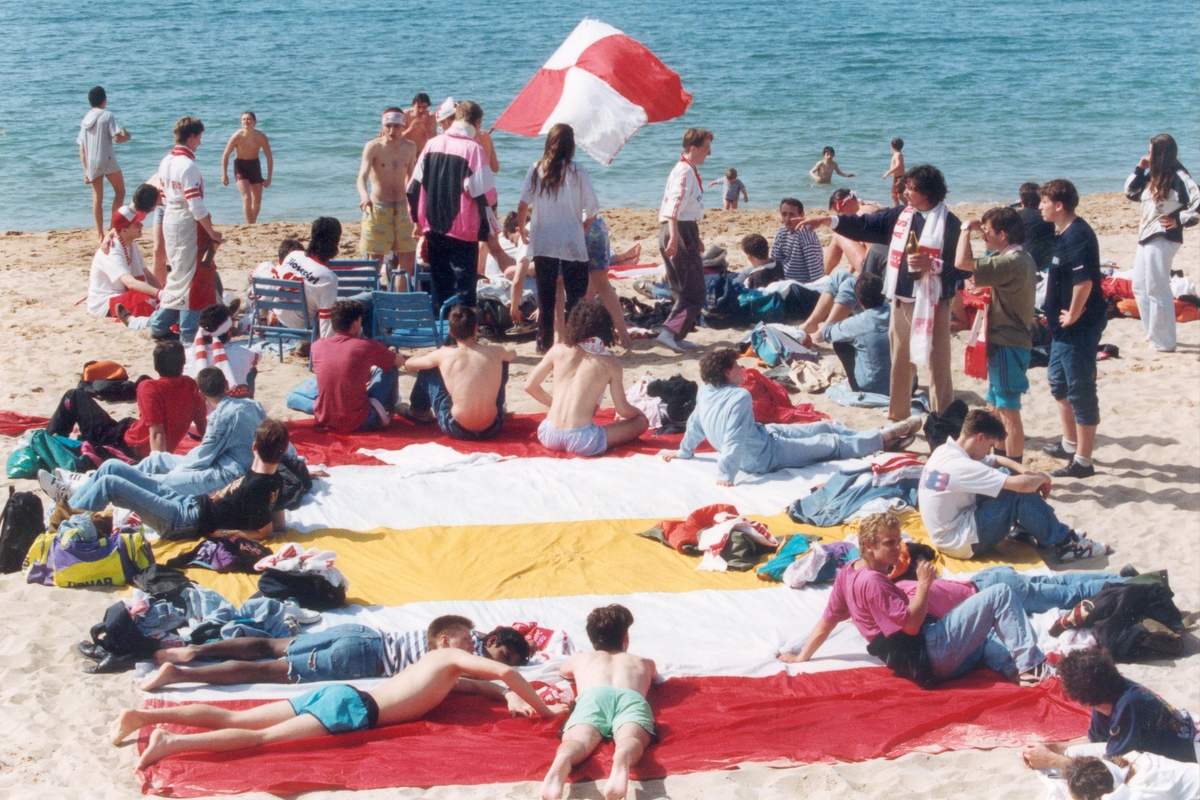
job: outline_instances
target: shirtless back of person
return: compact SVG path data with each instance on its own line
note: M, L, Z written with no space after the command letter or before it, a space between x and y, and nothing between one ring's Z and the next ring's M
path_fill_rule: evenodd
M431 650L418 661L385 681L369 692L379 706L379 725L386 725L420 718L441 703L454 688L458 681L465 673L461 666L461 656L471 655L449 648Z
M557 429L564 430L583 427L591 423L606 387L610 387L614 402L620 413L622 401L627 404L621 385L621 365L614 356L588 353L581 348L557 344L551 350L553 390L548 419Z
M494 422L498 412L497 399L503 375L502 368L504 363L513 360L515 352L501 346L474 341L457 343L452 347L442 347L433 354L446 388L452 399L451 414L461 427L474 432L484 431Z
M370 181L370 198L372 202L387 203L398 203L406 200L405 192L417 155L417 149L413 142L400 136L390 141L385 137L378 137L367 144L362 157L367 167L365 178Z
M564 677L573 678L579 695L591 688L608 687L633 690L645 697L656 674L656 665L653 660L625 652L592 651L576 653L564 662L562 669Z

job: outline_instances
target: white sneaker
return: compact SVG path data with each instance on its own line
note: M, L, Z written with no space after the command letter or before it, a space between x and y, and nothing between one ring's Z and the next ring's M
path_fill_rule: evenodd
M681 353L685 350L669 330L663 328L656 338L656 342L663 345L673 352L677 353Z
M1062 563L1093 558L1110 554L1113 550L1103 543L1087 538L1087 533L1078 530L1075 538L1056 546L1055 553L1057 560Z
M37 478L40 486L43 492L53 501L57 504L61 503L65 504L70 495L70 489L65 483L59 480L56 476L45 470L39 468Z
M84 473L71 471L56 467L53 471L54 478L67 487L68 495L75 493L83 483L90 477Z

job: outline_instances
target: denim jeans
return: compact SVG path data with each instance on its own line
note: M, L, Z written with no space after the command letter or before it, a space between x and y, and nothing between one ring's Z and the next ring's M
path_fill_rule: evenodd
M70 498L69 505L75 509L101 512L109 503L136 512L144 523L159 533L179 535L195 532L198 527L200 512L200 497L183 495L162 487L157 479L140 471L135 467L116 460L110 460L105 462L97 473L82 484Z
M922 630L933 673L940 679L950 679L964 674L980 663L1008 676L1029 670L1044 660L1028 617L1016 594L1007 585L997 584L982 590L956 607L942 619L925 625Z
M173 335L170 326L177 323L180 329L180 337L185 347L189 347L194 340L199 323L200 311L183 309L170 309L160 307L150 318L149 327L154 338L159 339Z
M223 488L237 478L245 474L245 470L231 458L223 457L213 466L200 469L188 469L179 467L186 462L184 456L161 452L153 452L139 462L135 467L143 474L155 477L161 487L183 495L194 495L205 494ZM100 470L105 469L102 463Z
M1099 572L1074 572L1051 575L1024 575L1007 566L997 566L980 571L971 578L971 582L980 590L996 585L1006 585L1011 589L1029 614L1039 613L1052 609L1071 609L1081 601L1097 594L1109 583L1123 583L1124 579L1114 574Z
M813 463L865 456L883 449L882 434L877 430L870 432L859 432L837 422L818 422L806 424L766 424L765 428L770 435L770 471L788 467L802 467Z
M358 430L372 430L384 427L390 422L390 413L395 408L398 397L398 370L394 368L384 371L372 367L372 374L366 388L367 397L371 400L377 401L389 415L387 419L381 418L374 404L370 404L367 419Z
M1069 400L1076 422L1083 425L1096 425L1099 421L1098 397L1096 388L1097 350L1105 325L1100 323L1089 330L1072 331L1070 335L1059 335L1052 339L1047 374L1052 396L1057 400Z
M494 422L481 432L466 430L454 418L451 412L453 401L437 368L422 370L418 375L410 395L410 405L413 410L421 413L432 411L442 432L451 437L466 440L482 440L494 438L499 432L502 426L504 412L506 385L508 377L508 363L503 363L501 381L497 399L497 413Z
M1005 489L995 498L980 497L974 515L979 541L971 546L975 555L988 551L1009 535L1015 525L1030 533L1042 547L1054 546L1070 539L1071 528L1058 520L1053 510L1044 498L1038 493L1020 493Z

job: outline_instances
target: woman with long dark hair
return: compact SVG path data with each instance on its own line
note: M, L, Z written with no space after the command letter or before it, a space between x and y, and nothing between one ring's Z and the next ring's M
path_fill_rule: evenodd
M1142 157L1125 184L1127 198L1142 203L1138 242L1133 265L1133 290L1139 313L1149 341L1158 352L1173 352L1176 346L1176 325L1170 275L1173 260L1182 243L1182 228L1194 225L1200 220L1200 189L1178 159L1178 147L1172 136L1164 133L1151 138L1147 155Z
M537 350L543 353L553 345L557 282L561 277L565 292L565 312L569 313L586 292L588 285L588 255L585 236L587 227L598 212L598 202L587 172L574 161L575 147L574 132L571 126L560 123L553 126L547 135L542 158L531 166L525 179L518 209L518 231L523 231L527 215L532 209L533 215L527 242L529 246L528 254L534 262L538 296L538 321Z

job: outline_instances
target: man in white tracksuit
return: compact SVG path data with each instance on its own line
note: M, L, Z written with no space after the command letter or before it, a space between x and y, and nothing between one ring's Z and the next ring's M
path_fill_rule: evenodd
M215 229L204 201L204 182L195 161L195 152L201 142L205 125L197 118L185 116L178 120L174 129L176 144L160 163L157 175L162 187L164 206L162 229L167 259L170 269L161 297L160 307L152 318L150 328L156 339L169 336L171 324L179 323L181 339L187 343L193 340L197 328L200 310L215 301L215 270L210 270L213 274L198 275L197 268L201 246L220 243L222 238Z

